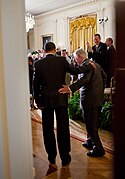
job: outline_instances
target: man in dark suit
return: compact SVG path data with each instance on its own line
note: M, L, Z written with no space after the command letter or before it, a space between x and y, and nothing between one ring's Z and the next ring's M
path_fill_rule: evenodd
M71 162L70 149L70 140L69 125L68 108L67 110L68 104L68 98L67 94L64 95L59 93L58 91L62 86L62 84L65 84L65 80L66 72L80 73L80 70L85 72L89 71L93 68L91 64L87 65L80 69L81 68L76 68L76 69L67 62L65 57L58 56L54 56L56 55L56 47L54 43L50 42L48 42L45 47L46 53L46 57L41 60L37 61L34 66L35 68L33 84L35 101L38 107L42 109L42 116L43 134L45 147L48 154L48 160L49 160L51 164L55 164L56 154L57 156L56 143L54 131L54 110L56 114L57 128L57 139L59 152L63 167L64 166Z
M103 156L105 153L104 149L100 140L98 133L98 128L99 118L101 110L101 106L103 102L104 92L104 88L106 80L106 75L101 66L93 62L95 66L95 69L93 69L89 72L85 74L86 73L79 74L78 76L78 80L72 84L67 87L65 84L59 91L62 94L69 93L70 91L74 92L80 89L80 99L82 110L84 111L84 115L87 132L88 132L89 136L86 143L83 144L84 147L91 149L93 149L88 152L87 155L91 157L96 157ZM84 50L83 49L79 49L77 50L76 50L74 55L77 63L81 66L82 66L89 63L90 59L86 59L86 54Z
M105 72L107 72L107 45L105 43L101 42L101 38L100 34L95 34L94 36L94 40L95 44L92 48L88 42L87 42L88 58L91 59L92 57L93 61L94 61L100 65Z
M106 42L107 48L107 80L106 87L110 87L111 78L114 77L115 73L116 61L116 50L113 45L113 39L111 38L107 38L105 44Z

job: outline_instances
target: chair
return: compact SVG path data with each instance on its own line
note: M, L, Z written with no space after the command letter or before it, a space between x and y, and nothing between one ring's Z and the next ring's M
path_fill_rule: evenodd
M115 86L116 82L114 77L112 77L111 80L110 84L110 88L105 88L104 93L105 95L109 95L108 96L112 103L113 94L115 94L115 91L116 87Z

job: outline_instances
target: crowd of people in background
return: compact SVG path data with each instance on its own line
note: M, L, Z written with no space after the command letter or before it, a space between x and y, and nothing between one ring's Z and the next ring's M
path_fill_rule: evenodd
M101 38L100 34L95 34L94 37L95 46L91 46L89 42L87 42L87 46L88 58L94 61L99 64L106 73L107 75L107 80L106 87L110 87L111 78L115 76L116 57L116 50L113 44L113 39L109 37L108 39L107 37L105 43L101 42ZM32 85L33 69L34 63L38 60L40 60L46 57L46 53L44 49L40 50L33 51L33 52L28 54L29 73L30 83L30 92L32 95ZM64 56L69 63L70 64L74 64L76 63L74 59L73 53L69 55L69 51L68 53L66 49L62 49L58 48L56 50L56 55L60 56ZM68 72L66 75L66 83L67 85L76 80L77 78L77 76L70 75ZM79 46L78 48L80 48Z

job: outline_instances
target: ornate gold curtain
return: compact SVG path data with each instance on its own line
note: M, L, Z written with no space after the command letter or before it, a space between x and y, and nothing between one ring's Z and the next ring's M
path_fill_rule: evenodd
M94 16L80 17L73 20L70 20L70 52L72 53L77 49L80 47L81 47L85 50L87 50L86 47L86 43L88 42L92 45L94 44L93 39L94 34L97 32L97 18L95 14Z

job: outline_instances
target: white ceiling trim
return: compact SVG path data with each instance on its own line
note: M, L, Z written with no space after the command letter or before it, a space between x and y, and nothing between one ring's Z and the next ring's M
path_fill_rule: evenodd
M72 5L71 5L61 8L48 12L41 14L40 14L36 16L37 18L38 19L44 16L49 16L47 15L55 14L69 10L73 8L77 8L81 6L81 7L84 6L99 2L99 0L86 0L79 3L76 3Z
M73 4L83 1L86 1L84 0L25 0L26 13L27 12L28 12L34 15L42 14L47 12L55 10L59 8L60 8Z

